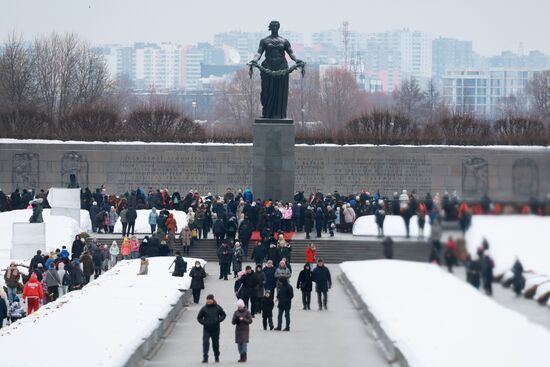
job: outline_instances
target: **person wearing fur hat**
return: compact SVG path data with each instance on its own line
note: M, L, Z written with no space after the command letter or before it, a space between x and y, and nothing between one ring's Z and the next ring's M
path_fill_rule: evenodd
M226 314L221 306L218 305L213 295L209 294L206 298L206 305L202 307L197 316L197 320L203 327L203 363L208 363L208 356L210 344L210 339L212 340L212 344L215 360L215 362L219 362L220 351L219 348L220 324L225 320Z
M249 311L245 306L245 302L240 298L237 302L237 310L233 313L232 324L235 325L235 342L237 343L240 356L239 363L247 361L247 345L249 341L250 327L249 325L253 322L251 313Z

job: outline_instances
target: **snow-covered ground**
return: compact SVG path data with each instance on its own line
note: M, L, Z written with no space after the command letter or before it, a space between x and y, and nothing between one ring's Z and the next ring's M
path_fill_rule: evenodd
M0 329L0 353L2 357L0 365L7 367L31 366L36 364L38 356L53 356L56 365L61 366L77 365L82 367L93 366L123 366L129 357L159 324L159 320L165 317L181 296L179 289L187 289L190 283L190 279L187 274L183 277L173 277L168 269L174 258L170 257L149 258L149 275L138 276L139 260L120 261L113 269L98 278L80 291L73 292L42 308L36 313L15 323L9 327ZM189 268L196 259L186 258Z
M550 217L544 217L533 215L502 215L498 216L486 215L477 215L472 217L472 224L466 235L466 241L469 252L473 254L482 243L484 238L488 240L490 248L490 253L495 262L495 275L503 274L512 267L517 256L522 263L525 271L532 271L538 274L550 275Z
M150 233L151 231L149 220L149 215L152 210L146 209L142 210L137 210L137 217L135 225L135 229L134 233ZM169 212L173 214L176 221L179 233L187 224L187 217L185 212L176 210L172 210ZM122 225L119 218L115 226L114 233L122 233ZM161 211L157 210L157 214Z
M360 217L355 222L353 228L353 235L358 236L377 236L378 232L374 214ZM387 236L406 237L406 231L404 221L401 216L387 215L384 222L384 235ZM418 216L413 216L410 221L410 234L411 238L418 238ZM428 218L426 216L426 223L424 227L424 237L429 238L431 231L431 229Z
M550 332L543 327L529 322L527 318L498 304L471 286L433 265L392 260L375 260L341 263L341 268L388 336L404 355L411 367L431 367L435 366L458 367L470 365L507 367L548 366L547 348L550 343Z
M88 212L84 210L80 210L80 225L72 218L61 216L50 216L50 209L44 209L42 214L46 228L46 250L52 250L59 248L63 245L70 247L76 234L83 232L91 231L91 223ZM0 213L0 232L2 235L0 242L0 261L3 259L9 259L12 245L12 227L13 223L20 222L27 223L32 214L32 209L23 209Z

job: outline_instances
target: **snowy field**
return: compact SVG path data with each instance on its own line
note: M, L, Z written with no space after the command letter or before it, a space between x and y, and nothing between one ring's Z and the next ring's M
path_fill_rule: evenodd
M490 248L490 254L495 262L495 275L502 275L513 266L517 255L525 270L540 274L550 275L550 217L544 217L532 215L509 215L503 216L477 215L472 217L472 224L466 235L466 241L469 252L473 254L482 243L484 238L488 240Z
M339 265L390 339L402 352L411 367L431 367L435 366L458 367L473 365L507 367L548 366L547 348L550 343L550 332L541 326L529 322L526 317L499 305L490 298L483 295L471 286L433 265L392 260L376 260L372 261L348 262Z
M7 367L34 366L37 362L37 356L52 356L57 366L101 366L105 367L123 366L130 356L159 324L159 320L166 316L182 295L179 289L187 289L190 283L190 279L187 274L183 277L173 277L168 269L174 258L170 257L149 258L149 275L138 276L139 260L122 261L80 291L72 292L43 307L36 313L15 323L9 327L0 329L0 353L2 357L0 365ZM196 259L186 258L189 269Z
M378 236L378 230L374 215L358 217L353 226L353 236ZM384 222L384 236L401 237L406 237L406 231L404 221L401 216L387 215ZM411 238L418 238L418 216L413 216L410 221L410 234ZM426 223L424 227L424 237L429 238L431 231L431 229L428 218L426 216Z
M135 229L134 233L143 233L150 234L151 230L149 222L149 215L152 210L146 209L142 210L137 210L137 217L135 225ZM170 213L173 214L177 224L178 234L187 224L187 217L185 212L175 210L171 210ZM115 226L114 233L122 233L122 225L119 218ZM161 211L157 210L157 214Z

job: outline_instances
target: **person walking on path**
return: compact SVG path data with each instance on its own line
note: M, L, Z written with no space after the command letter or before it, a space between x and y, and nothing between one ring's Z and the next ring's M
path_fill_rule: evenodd
M318 302L319 310L322 310L324 305L325 310L327 310L327 306L328 290L331 288L332 284L330 272L328 268L324 266L324 263L322 259L319 259L316 267L312 273L313 276L312 279L316 284L316 290Z
M286 322L286 326L284 331L290 331L290 317L291 301L294 296L293 290L292 286L288 283L288 278L282 277L280 280L280 287L277 295L278 303L278 310L277 327L274 329L280 331L282 326L282 322L283 314L285 315Z
M310 264L306 262L303 269L300 273L298 279L296 288L301 290L302 294L302 298L303 310L310 310L310 306L312 287L312 273L310 269Z
M8 292L8 299L10 303L13 302L14 298L17 296L17 292L21 275L17 267L16 263L12 261L9 266L4 275L5 282Z
M209 294L206 298L206 305L202 307L197 316L197 320L203 327L203 363L208 363L208 356L210 344L210 339L212 340L212 344L215 360L215 362L219 362L220 351L219 348L220 324L225 320L226 314L221 306L218 305L213 295Z
M270 291L272 296L276 296L274 291L276 287L276 279L275 275L276 269L273 265L273 262L270 260L268 260L266 265L262 270L265 275L265 284L264 286L265 290L269 290Z
M204 280L206 277L206 273L204 269L201 265L200 261L196 261L194 267L190 270L189 274L191 281L190 287L192 290L194 303L197 304L199 303L201 290L205 288L204 284Z
M230 268L231 262L233 254L233 249L229 248L228 244L224 242L218 249L217 254L219 260L220 270L220 274L219 279L229 280L228 279Z
M109 248L110 258L110 268L114 267L116 265L117 261L117 257L120 253L120 250L116 242L117 241L113 241L111 247Z
M32 273L29 280L25 285L23 292L23 297L22 295L23 300L27 299L27 315L31 315L33 312L38 310L40 306L40 301L43 297L43 289L40 283L37 278L36 273Z
M54 263L51 263L48 270L45 275L45 282L47 287L48 297L48 302L52 302L56 300L59 296L59 288L62 284L61 280L57 271L55 267Z
M148 220L150 227L151 231L151 235L155 233L156 231L157 224L158 214L155 207L154 206L149 214L149 218Z
M245 306L245 302L240 298L237 302L237 310L233 313L232 324L235 325L235 342L237 343L240 356L239 363L247 361L247 345L249 342L250 327L249 325L253 322L251 313L249 311Z

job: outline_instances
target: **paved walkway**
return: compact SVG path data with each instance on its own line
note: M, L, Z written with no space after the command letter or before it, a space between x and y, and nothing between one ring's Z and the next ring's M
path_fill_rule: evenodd
M367 366L371 367L388 366L379 347L368 333L366 328L337 278L340 272L338 266L329 266L334 280L333 286L329 294L329 311L317 311L316 302L312 302L312 311L302 311L301 293L297 290L293 303L291 314L291 332L264 331L261 322L261 317L257 316L251 326L250 343L248 347L248 363L263 367L274 366ZM228 315L228 319L222 323L220 343L222 365L239 365L237 348L234 342L234 327L231 323L230 319L236 307L236 300L232 290L234 281L217 280L217 267L213 264L208 269L210 274L206 282L206 290L201 296L201 305L192 306L184 312L171 333L153 359L144 365L148 367L189 366L199 366L202 358L202 328L196 321L197 313L204 303L204 299L208 293L213 293ZM290 280L295 287L298 265L294 265L295 272ZM214 360L210 352L210 363Z

